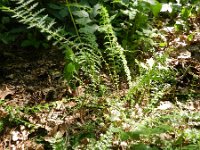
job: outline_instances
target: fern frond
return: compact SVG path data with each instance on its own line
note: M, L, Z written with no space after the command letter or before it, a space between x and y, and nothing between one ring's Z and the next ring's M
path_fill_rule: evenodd
M74 44L73 42L68 40L63 36L61 35L62 31L64 33L65 31L61 28L56 29L54 26L56 23L54 19L52 19L47 15L43 15L43 13L45 10L44 8L37 10L38 3L34 1L36 0L27 0L29 1L21 0L15 0L15 1L19 6L12 10L12 11L14 14L12 17L16 18L19 22L23 23L28 25L28 28L33 28L33 27L37 28L42 32L44 32L48 34L48 39L53 39L58 43L56 44L62 45L62 42L67 41L68 41L68 45L72 45Z
M110 59L113 63L114 70L114 74L117 70L118 66L116 63L116 62L121 61L123 65L124 71L127 77L127 80L130 88L132 86L131 75L129 67L128 68L126 57L124 53L125 50L123 48L118 42L114 32L113 29L108 12L106 8L102 4L101 6L101 13L100 11L101 19L101 24L102 28L101 28L106 35L105 37L107 40L108 41L104 43L107 48L106 51L107 55L110 56ZM120 69L120 66L119 67Z

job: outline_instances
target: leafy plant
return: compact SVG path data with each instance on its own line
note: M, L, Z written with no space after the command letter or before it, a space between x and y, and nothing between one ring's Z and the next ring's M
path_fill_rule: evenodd
M125 74L126 74L128 83L131 88L132 81L131 80L131 76L129 68L127 65L127 62L126 57L124 53L125 51L122 47L117 41L117 37L116 37L112 27L109 15L106 8L103 6L101 6L101 10L100 14L102 18L101 21L102 26L101 28L102 32L106 33L105 34L105 38L108 40L105 42L105 46L107 47L105 52L107 53L108 59L111 64L110 66L113 67L112 71L113 69L114 78L117 79L117 74L119 74L120 70L120 62L122 62Z
M138 77L134 83L132 88L130 88L129 93L127 96L128 97L132 95L135 95L135 97L132 101L132 103L136 102L137 103L144 103L143 99L145 99L146 100L145 105L148 105L150 109L152 107L150 106L155 106L159 100L165 93L170 87L169 83L175 82L173 77L175 73L167 66L166 61L167 56L168 55L164 54L161 56L155 56L155 58L153 58L147 59L147 60L146 64L138 61L136 60L137 64L138 62L140 73L141 75ZM145 98L143 97L144 95L145 97ZM135 98L135 102L134 100Z
M40 4L34 2L34 0L31 0L27 1L16 1L19 6L14 9L12 9L6 8L6 11L10 11L14 14L13 17L18 19L21 22L25 24L29 25L29 28L37 27L40 31L48 34L47 38L48 40L52 39L56 40L54 44L57 44L60 48L64 49L67 61L70 61L66 66L65 70L67 75L67 79L71 80L75 74L79 71L79 67L75 67L77 66L77 64L81 65L80 69L84 71L84 72L89 78L93 78L94 74L98 73L98 71L100 60L99 53L95 53L95 47L92 47L93 45L88 44L85 42L80 41L80 38L78 34L76 37L66 37L68 33L66 32L64 28L61 28L55 27L56 22L47 15L43 15L44 9L41 9L37 10L37 6ZM77 56L72 59L71 57L72 55ZM91 38L88 39L91 40ZM76 40L79 39L78 41Z
M0 34L0 42L4 43L5 44L9 44L15 41L19 36L19 34L23 33L26 28L22 26L13 28L9 30L10 23L11 24L13 23L10 17L5 15L2 15L2 17L0 17L0 29L1 33Z
M43 47L47 49L49 46L49 45L46 41L42 40L38 40L40 39L38 35L37 31L31 31L33 32L29 31L31 32L27 34L27 39L26 37L23 41L22 39L21 46L22 47L33 47L37 49L40 47Z

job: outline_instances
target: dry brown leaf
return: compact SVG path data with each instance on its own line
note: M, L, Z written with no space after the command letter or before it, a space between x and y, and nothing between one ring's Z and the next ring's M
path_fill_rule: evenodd
M76 106L78 104L76 102L70 101L72 102L67 102L69 103L65 104L66 107L71 108Z
M160 135L160 139L164 141L164 140L168 140L172 139L172 136L169 134L165 133L161 133Z
M25 148L28 150L44 150L44 148L42 144L39 144L29 140L27 141L25 141L24 145L25 143Z
M0 108L0 118L3 118L7 116L9 114L2 108Z
M16 91L10 90L7 86L5 90L0 90L0 99L6 99L6 97L10 96L8 95L13 95L15 92Z

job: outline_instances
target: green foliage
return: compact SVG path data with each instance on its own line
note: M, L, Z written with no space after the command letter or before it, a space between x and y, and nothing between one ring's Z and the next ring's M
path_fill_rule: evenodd
M140 1L131 1L127 2L121 1L114 1L114 10L110 11L111 13L112 22L114 29L117 33L117 36L119 36L119 40L123 47L129 51L128 55L134 57L138 54L137 51L141 50L142 52L145 51L149 51L152 49L152 45L153 41L150 37L153 32L151 32L152 30L151 23L150 23L153 19L155 17L159 14L161 8L161 4L160 3L156 1L152 1L152 3L148 1L138 0ZM150 36L145 33L151 33Z
M45 15L45 9L40 9L40 4L33 0L26 1L21 1L15 0L18 6L14 9L10 8L6 8L5 10L13 13L13 17L17 19L20 22L29 26L28 28L36 27L37 28L46 35L48 40L53 40L58 47L64 49L66 61L67 62L64 70L64 74L70 85L73 85L74 81L78 79L77 76L81 73L97 85L101 82L99 76L99 74L105 65L108 72L114 84L118 86L119 78L118 76L125 73L129 87L131 87L132 81L131 72L128 65L133 66L132 58L135 58L138 52L147 51L151 51L154 44L152 39L153 35L152 29L149 23L150 19L154 17L157 17L161 9L161 4L156 1L149 2L147 1L113 1L113 7L107 8L108 4L106 1L101 3L95 2L94 3L86 2L75 3L66 1L66 5L51 2L47 5L47 9L50 15ZM36 40L34 35L30 33L27 39L22 42L21 46L25 47L28 46L33 46L37 48L42 44L45 46L49 46ZM58 27L57 23L60 21L64 22L64 18L68 19L69 25L73 25L74 29L73 29L66 24L60 25L65 27ZM73 53L73 59L71 59L71 53ZM59 20L52 19L52 16ZM54 13L58 10L58 14ZM123 67L120 66L122 62ZM125 36L120 36L125 34Z
M9 0L1 0L0 3L0 8L5 5L8 5L9 4Z
M33 31L33 34L30 30L30 33L27 34L27 39L26 37L23 41L22 39L21 46L22 47L33 47L37 49L39 49L39 47L43 47L47 49L48 47L49 49L49 45L46 41L42 40L38 40L40 39L38 35L38 32L37 31Z
M112 130L112 127L110 127L106 130L108 131L104 134L101 134L99 140L97 141L92 141L91 144L88 144L87 149L90 150L94 150L92 149L99 150L104 150L111 149L112 145L112 141L113 135L114 133L110 130Z
M193 129L194 126L199 127L199 113L184 109L175 104L171 107L165 109L157 107L160 101L172 90L172 86L176 84L175 77L175 73L166 62L168 55L161 52L152 54L155 50L156 41L155 36L159 37L153 25L159 19L160 12L162 7L166 1L146 0L113 0L111 4L109 0L99 1L80 0L82 1L50 2L45 5L42 1L30 0L16 0L14 4L18 5L14 8L3 8L8 12L12 13L15 19L31 28L36 28L46 36L48 40L54 41L54 44L63 49L66 63L64 70L64 75L67 80L69 85L75 89L76 84L82 83L87 80L86 84L92 87L92 91L86 91L83 97L70 99L66 101L58 101L60 107L57 108L56 102L22 108L18 107L5 106L8 115L5 120L0 120L0 133L4 128L6 123L21 125L22 124L34 130L40 128L40 124L33 124L23 117L24 114L34 116L34 114L45 111L58 111L64 121L69 119L70 128L62 129L64 133L56 132L53 137L37 140L47 141L51 148L57 150L70 148L75 149L142 149L146 150L169 149L199 149L200 134L197 128ZM189 18L197 14L196 1L190 5L183 5L188 0L183 0L178 3L174 2L170 3L166 12L170 19L177 17L178 21L174 23L177 31L187 31L189 28ZM13 30L8 32L6 25L10 23L10 17L1 17L0 31L7 30L0 35L4 43L13 42L16 38L13 34ZM32 33L27 34L27 39L21 42L21 47L32 46L37 48L44 43L37 40L37 36ZM119 90L120 80L125 78L129 86L127 92L125 89ZM108 85L112 81L111 88L117 88L117 93L110 94ZM158 49L164 51L168 43L165 40ZM69 101L73 103L77 106L70 106L67 116L65 112ZM100 76L104 73L109 76L105 84ZM100 95L92 95L94 91L98 91ZM132 77L136 73L140 74L134 78ZM58 122L57 129L61 128ZM5 101L0 101L1 105ZM16 35L22 32L20 30Z
M37 48L41 47L48 48L49 45L48 44L45 40L41 39L41 34L36 30L27 29L27 27L23 25L15 21L17 20L12 19L10 14L11 12L9 8L10 5L11 7L11 3L3 3L3 4L0 8L3 12L0 12L1 16L0 17L0 42L1 42L6 45L11 45L15 44L16 46L27 47L31 47Z
M22 26L17 27L13 28L10 31L8 27L9 26L13 23L10 17L5 15L2 15L0 18L0 42L3 42L5 44L9 44L15 41L19 36L19 34L25 33L23 32L26 31L26 28Z
M139 66L140 73L141 75L134 81L132 89L131 87L127 96L128 97L132 95L136 96L131 100L132 102L130 103L141 103L145 102L143 100L145 96L146 101L146 105L148 105L150 109L152 105L153 107L157 103L169 89L170 88L170 84L168 83L175 83L175 73L168 65L167 67L166 60L167 56L168 55L164 54L160 56L156 56L155 54L155 58L152 58L148 59L146 63L138 62L136 59L136 61Z
M3 120L0 120L0 134L4 129L4 124Z
M101 6L101 13L100 11L101 18L101 22L102 28L101 26L101 31L105 33L105 37L107 40L105 43L106 48L105 52L109 58L108 59L111 67L112 65L113 69L114 75L115 80L118 77L116 77L119 71L120 73L120 68L121 68L120 64L122 61L124 71L127 77L127 80L130 87L131 87L131 76L129 68L127 65L126 55L125 57L124 52L125 51L122 47L117 41L117 37L116 37L112 27L109 15L106 8L103 6Z
M188 32L190 30L191 26L190 18L197 17L199 14L199 6L200 4L198 0L191 1L187 0L182 0L178 1L169 3L164 3L163 6L164 7L163 12L164 12L171 17L172 22L174 22L174 26L176 31L181 32ZM177 19L175 20L174 21L174 16Z
M53 150L67 150L67 140L66 142L67 137L56 137L54 138L49 141L50 142L50 146L51 145Z
M162 149L166 150L170 149L191 148L198 148L199 144L198 140L200 135L198 129L191 128L191 126L185 125L191 121L198 124L199 113L195 112L191 112L190 110L182 110L181 108L175 107L171 110L172 109L162 109L164 110L158 108L148 112L145 108L143 110L140 106L129 108L123 108L124 103L117 98L113 99L108 98L107 101L108 106L107 109L108 113L104 113L105 121L107 125L107 132L101 134L100 138L96 141L90 140L90 143L87 148L91 150L91 147L98 149L101 147L104 149L108 149L119 148L125 146L126 149L138 148L139 149ZM106 126L103 122L100 126Z
M56 22L47 15L43 15L45 9L41 9L37 10L37 5L38 7L39 3L35 3L34 0L31 0L27 1L16 1L19 6L12 10L10 9L11 12L14 13L13 17L17 19L21 22L25 24L29 25L29 28L37 27L40 31L45 33L48 35L47 38L49 40L54 39L54 44L56 44L61 48L65 50L66 59L68 59L65 61L71 61L66 65L65 69L66 73L65 74L67 79L70 81L73 77L79 70L78 66L82 66L80 68L86 75L87 76L93 80L93 82L97 82L97 74L99 70L100 58L100 51L98 51L97 44L95 44L95 36L92 35L92 33L89 33L90 29L85 28L85 30L81 30L81 33L84 33L83 40L79 38L81 37L77 33L77 37L72 37L66 38L67 34L68 34L65 30L64 28L59 28L55 27ZM73 52L76 57L72 60L71 57L71 50L75 51ZM25 46L31 42L28 41L24 41L23 45ZM35 43L36 47L38 43ZM73 38L73 41L70 39ZM73 21L73 18L71 15L72 19ZM92 45L89 44L92 43Z

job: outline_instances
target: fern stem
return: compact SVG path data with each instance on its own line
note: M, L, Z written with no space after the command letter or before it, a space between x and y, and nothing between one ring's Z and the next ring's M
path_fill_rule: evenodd
M71 10L68 0L66 0L67 5L70 15L72 21L75 29L75 31L78 37L80 44L81 42L81 40L77 27L73 16Z

